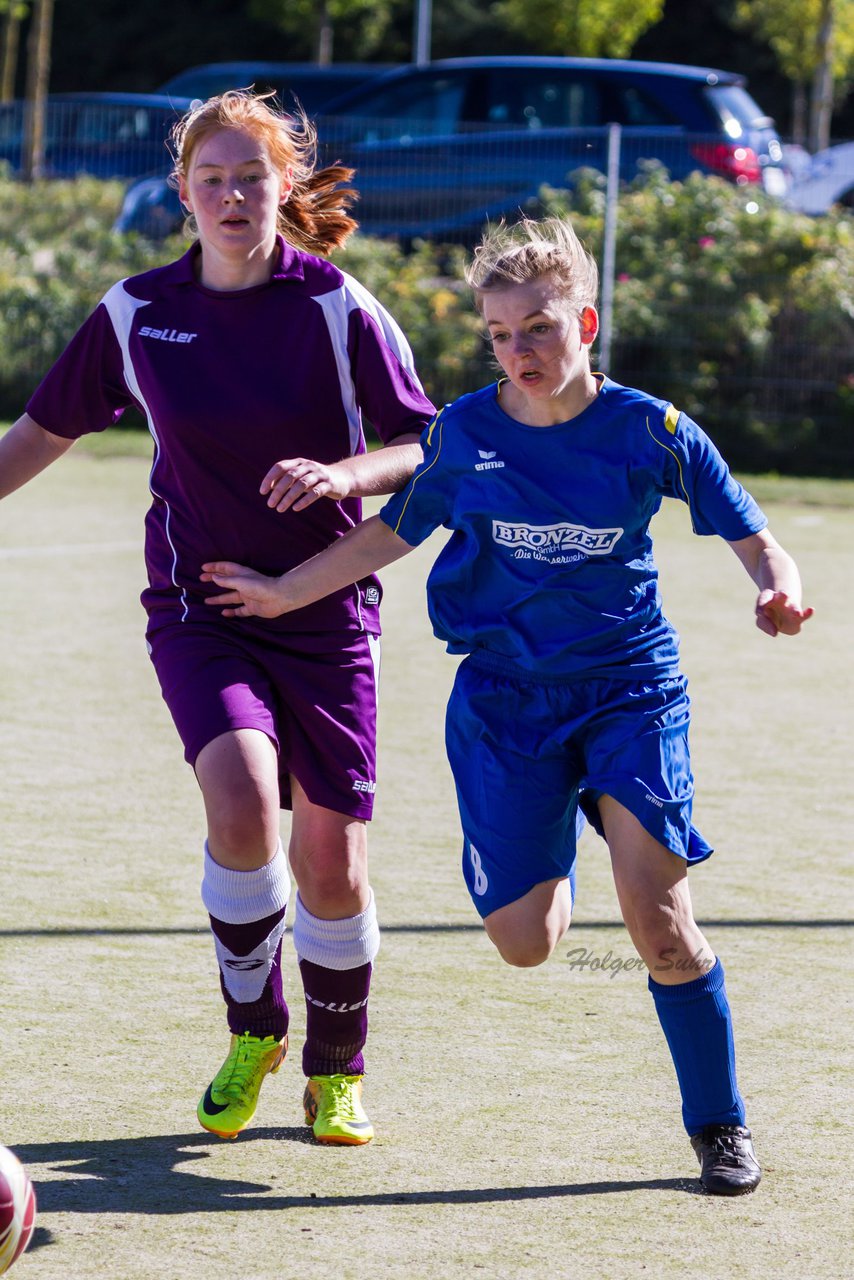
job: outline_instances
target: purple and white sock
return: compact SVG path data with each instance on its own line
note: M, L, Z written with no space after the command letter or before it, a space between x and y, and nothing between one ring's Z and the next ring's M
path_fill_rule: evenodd
M280 844L272 860L264 867L249 871L237 871L223 867L212 858L206 842L202 899L209 914L219 968L221 988L226 1003L229 1029L237 1035L246 1032L263 1037L273 1035L280 1040L287 1032L289 1015L283 992L281 969L281 950L290 885L286 856Z
M306 999L306 1040L303 1052L304 1075L361 1074L364 1070L363 1050L368 1030L368 1002L373 962L379 949L380 939L373 892L365 911L356 916L337 920L325 920L309 914L298 893L293 932Z

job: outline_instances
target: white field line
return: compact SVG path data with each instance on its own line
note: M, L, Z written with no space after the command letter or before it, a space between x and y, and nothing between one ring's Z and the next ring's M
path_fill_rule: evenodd
M101 554L113 552L137 551L142 555L142 538L131 541L122 541L53 545L0 548L0 559L51 557L94 553Z

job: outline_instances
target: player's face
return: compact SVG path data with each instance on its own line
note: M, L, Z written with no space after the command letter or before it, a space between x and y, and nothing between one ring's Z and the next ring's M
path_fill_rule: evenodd
M580 318L568 304L557 281L547 278L487 292L484 296L483 316L489 331L494 352L515 393L515 402L525 411L526 419L538 425L548 425L574 417L597 391L589 366L589 348L597 333L598 319L593 307L585 308Z
M207 248L227 258L266 257L272 253L275 242L279 206L286 201L292 187L291 172L282 173L274 166L266 144L246 129L222 128L203 137L192 153L188 172L181 182L179 193L182 201L195 216L203 251Z

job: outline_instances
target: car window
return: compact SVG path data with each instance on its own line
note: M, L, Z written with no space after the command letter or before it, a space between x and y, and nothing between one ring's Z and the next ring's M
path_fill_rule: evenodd
M246 69L241 73L239 69L225 70L198 71L175 79L167 92L183 96L203 100L231 89L253 87L256 92L274 91L285 109L291 106L295 97L308 113L312 114L333 98L359 86L365 81L365 75L358 72L343 74L336 71L312 73L299 73L275 75Z
M729 137L740 138L744 131L754 126L756 121L768 119L750 94L740 85L719 85L708 87L705 91L706 100L710 103L716 117L722 124Z
M155 122L149 110L135 106L108 107L102 104L83 105L77 115L74 130L75 140L81 143L109 143L147 140L154 135L154 124L163 125L163 137L167 128L159 116Z
M200 72L195 75L176 80L169 91L186 97L204 99L221 93L229 89L246 87L253 77L247 76L240 79L240 83L236 83L237 77L228 73L216 72Z
M601 123L600 91L597 82L591 77L547 73L539 69L532 70L500 68L490 72L487 80L482 119L490 125L499 127L536 129L552 127L595 127Z
M424 75L414 80L407 78L372 94L365 95L350 107L348 114L360 120L359 133L365 141L389 140L393 138L406 139L434 134L451 134L457 132L462 116L468 81L464 75Z
M613 123L631 127L650 127L668 126L679 123L675 113L669 111L639 85L616 79L609 81L605 117L600 123Z

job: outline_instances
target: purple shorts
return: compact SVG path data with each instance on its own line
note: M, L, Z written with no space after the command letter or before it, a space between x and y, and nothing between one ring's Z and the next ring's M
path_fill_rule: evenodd
M363 633L305 634L259 633L248 628L226 626L219 622L186 622L167 625L148 633L149 651L165 700L185 748L185 758L192 766L203 748L223 733L240 728L260 729L272 740L278 752L281 807L291 809L290 775L296 777L311 803L367 821L372 815L376 774L376 728L379 637Z

